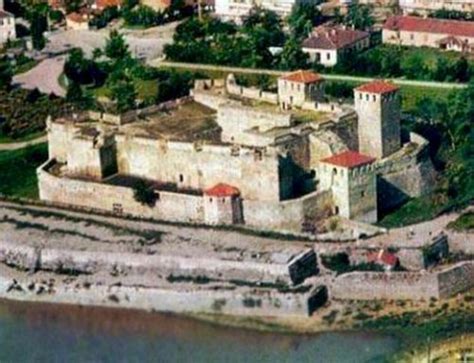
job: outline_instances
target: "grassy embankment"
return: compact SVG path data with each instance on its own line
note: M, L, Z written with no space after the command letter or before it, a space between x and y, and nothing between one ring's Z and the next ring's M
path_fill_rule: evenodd
M36 172L37 167L47 160L47 144L41 144L18 150L12 151L0 151L0 194L11 196L30 198L38 198L38 192Z
M470 231L474 231L474 212L470 211L465 213L460 216L454 221L450 223L449 222L448 228L450 228L456 231L461 232Z

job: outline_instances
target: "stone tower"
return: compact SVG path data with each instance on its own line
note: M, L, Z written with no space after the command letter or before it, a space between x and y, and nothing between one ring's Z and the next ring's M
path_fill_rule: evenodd
M379 80L362 85L354 90L355 95L355 107L358 117L358 128L359 152L377 158L384 158L392 154L401 148L400 119L400 103L399 88L391 83Z
M375 158L352 151L348 150L324 159L320 160L317 172L320 190L330 190L332 193L334 205L333 213L345 218L352 219L368 223L373 223L377 221L377 194L376 175L374 165Z

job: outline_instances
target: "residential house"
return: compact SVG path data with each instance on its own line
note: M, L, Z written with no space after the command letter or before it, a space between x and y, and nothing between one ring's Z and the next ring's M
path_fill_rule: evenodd
M10 13L0 9L0 45L5 43L9 40L13 40L16 39L15 20L14 16Z
M415 13L424 14L428 13L443 9L454 11L469 12L474 12L474 0L399 0L399 5L405 14Z
M302 42L303 52L307 53L312 61L316 62L328 67L335 66L342 55L360 51L370 46L370 33L363 31L350 29L339 26L321 26L314 29L310 36Z
M419 47L423 46L453 51L470 53L474 52L474 22L426 18L422 18L413 16L393 16L386 21L383 27L382 43Z

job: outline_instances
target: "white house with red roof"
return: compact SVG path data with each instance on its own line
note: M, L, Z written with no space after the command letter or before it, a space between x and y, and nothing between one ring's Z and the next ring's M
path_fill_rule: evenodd
M294 107L302 107L305 102L315 102L322 99L324 95L323 84L323 79L319 74L305 70L299 70L282 76L278 80L278 97L280 106L285 110L288 110Z
M319 181L318 188L324 190L331 190L334 204L334 214L338 215L345 218L358 220L364 222L373 223L377 221L377 199L376 176L374 163L376 158L348 150L324 159L320 160L320 164L316 174Z
M0 45L5 44L8 40L12 40L16 39L15 20L14 15L10 13L5 11L0 7Z
M423 47L423 46L459 52L474 53L474 22L466 21L448 20L428 18L423 18L412 16L393 16L386 21L383 27L382 37L383 43L407 46Z
M311 34L302 43L302 50L309 55L311 61L327 66L332 66L336 65L341 56L354 52L358 52L370 46L370 33L363 31L350 29L340 26L320 26L315 28Z

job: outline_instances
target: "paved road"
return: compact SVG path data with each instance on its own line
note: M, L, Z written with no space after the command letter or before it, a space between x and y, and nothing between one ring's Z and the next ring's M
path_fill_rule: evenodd
M109 29L103 29L101 30L60 30L47 35L48 42L45 48L42 52L52 54L63 53L73 48L81 48L84 52L86 56L91 57L94 49L99 48L103 49L109 36ZM130 50L135 57L150 59L161 57L164 45L172 42L172 38L176 24L174 23L145 30L119 30L123 33Z
M150 66L159 67L169 67L200 70L217 71L251 74L263 74L275 76L283 75L286 72L266 69L259 69L235 67L231 67L203 64L199 64L164 61L159 59L155 59L148 62ZM464 88L468 86L465 84L441 82L419 81L398 79L389 79L399 85L433 88L449 89ZM326 74L321 74L325 79L330 80L354 82L369 82L375 79L374 78L368 77L361 77L344 75Z
M16 76L13 79L13 83L23 88L30 89L38 88L42 92L48 94L52 93L63 98L65 95L65 91L58 82L59 77L63 71L65 59L64 55L59 57L49 58L42 61L35 67L27 72Z
M21 142L1 143L0 144L0 151L11 151L21 149L26 147L35 145L47 142L47 135L44 135L34 139L27 141Z

